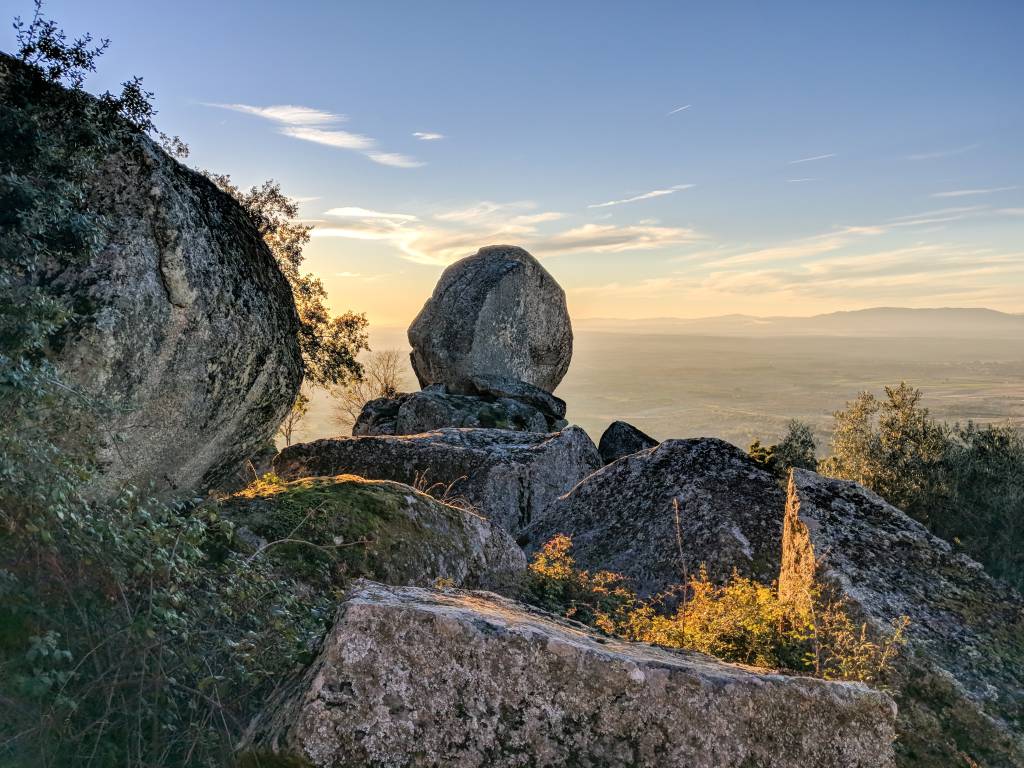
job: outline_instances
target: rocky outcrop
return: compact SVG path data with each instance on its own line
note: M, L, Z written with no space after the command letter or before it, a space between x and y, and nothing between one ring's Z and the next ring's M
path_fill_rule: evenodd
M549 414L526 402L508 397L459 395L447 393L443 385L433 385L422 391L402 394L392 398L375 399L366 404L353 427L352 435L401 435L418 434L447 427L476 428L493 428L519 431L545 433L560 430L566 426L566 422Z
M258 232L241 207L206 178L175 161L143 135L112 122L111 137L97 163L81 165L87 209L102 230L98 249L77 259L54 260L44 280L47 290L67 301L79 315L72 327L50 347L63 376L92 401L102 474L93 488L97 496L113 493L123 482L165 490L204 489L224 479L268 440L293 402L303 372L297 340L298 321L289 286ZM6 106L55 95L59 87L47 84L22 64L0 54L0 100ZM65 95L68 142L89 134L82 121L98 119L86 110L90 98ZM27 139L19 151L38 151Z
M444 429L424 434L405 436L372 436L326 439L285 448L274 461L275 472L286 479L350 473L374 479L393 480L423 488L432 487L431 493L464 502L506 530L515 533L554 500L602 464L591 439L577 426L552 434L523 433L497 429Z
M482 248L474 255L454 263L444 271L433 293L408 330L413 368L422 387L438 383L447 385L451 392L473 394L473 376L499 377L522 381L549 392L555 389L567 370L572 355L572 332L563 291L547 271L525 250L512 246L496 245Z
M523 534L531 552L559 533L572 537L574 557L581 568L611 570L632 579L642 594L651 595L683 580L684 573L695 574L703 563L713 581L727 581L733 571L768 582L777 576L785 496L773 478L736 447L719 439L666 440L657 447L628 455L592 474L550 505Z
M659 442L627 422L621 421L615 421L603 432L598 445L598 450L604 462L608 464L624 456L658 446Z
M264 551L272 561L292 575L321 588L363 575L388 584L429 586L441 579L465 587L496 589L509 586L527 566L523 552L507 533L479 516L441 502L406 485L387 481L374 481L347 475L282 482L265 480L254 483L220 503L223 514L243 531L240 540Z
M498 768L569 765L632 768L675 766L691 768L891 768L894 707L888 696L861 685L787 676L723 663L695 653L672 652L646 645L621 642L487 593L388 588L363 581L351 590L313 665L303 678L284 690L250 729L242 748L250 755L291 755L318 768L416 766L456 766Z
M846 600L851 613L875 632L886 632L895 618L908 617L908 654L897 665L893 682L899 707L899 763L908 766L977 766L1006 768L1024 766L1024 600L1008 587L988 577L980 565L931 534L924 527L876 495L854 483L824 478L810 471L793 469L785 520L780 594L789 601L806 601L810 586L815 582Z

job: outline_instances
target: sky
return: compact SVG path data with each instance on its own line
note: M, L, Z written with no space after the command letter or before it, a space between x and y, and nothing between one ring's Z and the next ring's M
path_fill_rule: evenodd
M113 40L87 87L101 92L136 74L155 95L158 127L190 144L189 164L227 174L244 187L273 177L301 204L301 217L315 226L305 266L323 278L334 309L366 312L372 325L406 326L428 297L443 267L487 244L512 243L529 249L565 288L572 317L697 317L727 314L804 315L877 306L979 306L1024 313L1024 3L1014 0L826 3L818 2L516 2L232 2L180 0L48 0L45 10L71 34L86 32ZM7 17L32 13L29 0L4 0ZM0 47L13 49L13 33L5 28Z

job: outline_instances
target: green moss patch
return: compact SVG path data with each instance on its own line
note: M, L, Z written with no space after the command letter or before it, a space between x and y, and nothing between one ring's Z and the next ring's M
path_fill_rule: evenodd
M387 583L405 584L441 570L441 562L466 557L468 547L465 514L400 483L368 480L352 475L300 479L286 482L269 474L222 502L225 515L239 527L244 527L267 543L258 545L271 560L292 575L319 586L341 585L351 578L366 577Z

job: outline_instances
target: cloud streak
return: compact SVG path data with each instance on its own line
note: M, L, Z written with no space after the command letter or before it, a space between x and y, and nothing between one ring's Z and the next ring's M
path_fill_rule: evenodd
M986 195L1006 191L1014 190L1018 188L1017 186L1002 186L1004 187L985 188L963 189L939 192L929 195L933 198L953 198Z
M823 160L836 157L836 153L827 153L814 156L811 156L790 161L789 164L799 164Z
M691 104L687 104L682 106L677 107L668 112L666 116L670 116L684 111L689 109L693 106Z
M960 147L944 150L914 154L908 156L908 159L917 161L946 158L969 152L980 147L981 143L976 143Z
M376 139L364 135L337 129L333 125L347 120L346 116L304 106L286 105L256 106L243 104L207 103L206 106L234 111L258 117L277 124L279 133L300 140L344 150L358 151L375 163L387 166L406 169L420 167L423 163L410 156L398 153L379 151Z
M422 141L437 141L445 138L444 134L433 132L414 132L412 135L416 138Z
M647 192L626 198L588 205L587 207L591 209L596 209L626 204L645 200L664 196L671 195L678 191L693 188L695 184L680 184L664 189L658 189Z

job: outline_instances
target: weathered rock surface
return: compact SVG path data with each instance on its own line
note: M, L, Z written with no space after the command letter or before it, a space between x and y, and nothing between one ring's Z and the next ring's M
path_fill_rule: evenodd
M447 427L480 428L494 428L518 431L544 433L558 430L565 426L565 422L552 419L533 406L515 399L448 394L436 385L424 391L401 394L394 398L383 398L372 400L365 405L352 430L353 435L401 435L418 434Z
M642 594L651 595L683 580L683 570L693 575L703 562L712 580L727 581L735 568L740 574L771 582L778 573L785 496L772 477L734 445L715 439L705 438L685 440L668 440L653 448L630 454L597 471L554 502L523 533L529 553L559 533L567 534L573 539L573 556L581 568L611 570L631 578ZM679 502L678 528L674 502ZM685 561L680 563L680 545Z
M84 182L88 211L101 217L105 242L86 262L54 263L46 286L67 299L82 315L82 321L53 347L55 361L66 378L101 405L97 428L103 474L94 491L106 495L125 482L143 486L153 481L159 490L209 487L224 479L271 436L293 401L303 373L297 339L298 321L289 286L264 242L240 206L206 178L172 159L149 139L138 133L125 136ZM0 102L18 103L58 87L43 84L20 63L0 55ZM80 111L70 106L66 116L69 141L76 141Z
M598 449L604 462L608 464L624 456L657 446L659 442L627 422L621 421L615 421L603 432L598 445Z
M223 514L261 542L280 542L266 549L267 556L290 573L320 586L365 576L388 584L429 586L442 578L462 587L505 588L526 568L525 555L508 533L479 516L443 503L402 483L368 480L350 475L281 482L258 481L221 503Z
M412 364L421 386L443 383L454 393L473 393L473 376L495 376L520 380L549 392L555 389L569 367L572 351L572 332L563 290L537 260L524 250L513 246L497 245L482 248L474 255L454 263L444 271L433 293L408 330Z
M980 565L928 532L925 527L855 483L824 478L810 471L795 469L791 477L785 523L780 591L787 600L804 600L812 579L846 598L853 615L879 633L890 629L894 618L909 616L907 658L900 658L893 683L899 708L898 762L905 766L1024 766L1024 600L1008 587L987 576Z
M602 465L592 441L581 428L571 427L558 433L540 434L494 429L444 429L424 434L405 436L372 436L326 439L285 448L274 461L274 469L280 476L289 479L312 476L351 473L374 479L387 479L421 487L435 486L434 492L464 501L493 522L514 533L527 524L554 499Z
M473 386L478 394L492 396L498 398L511 398L530 405L542 411L551 418L558 419L564 418L566 414L566 405L565 401L540 388L519 380L505 377L496 376L474 375L471 380Z
M461 766L465 768L544 766L723 768L891 768L894 708L890 697L861 685L787 676L723 663L704 656L618 641L490 594L387 587L361 581L349 593L316 661L303 678L287 689L253 725L245 741L246 750L295 756L319 768L418 766Z

